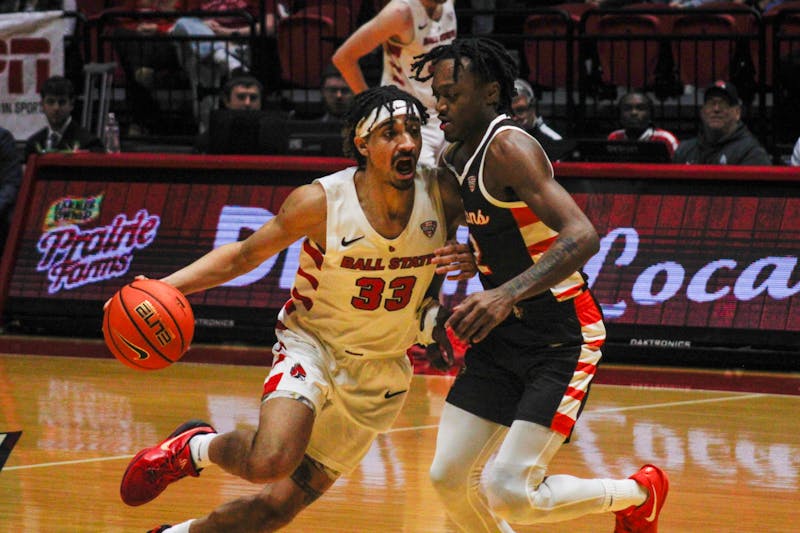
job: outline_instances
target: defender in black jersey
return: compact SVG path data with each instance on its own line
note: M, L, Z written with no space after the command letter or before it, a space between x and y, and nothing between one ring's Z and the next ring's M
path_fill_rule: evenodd
M513 96L516 65L502 45L487 39L459 39L422 56L414 66L418 77L430 76L445 139L453 143L443 155L442 167L452 175L451 186L459 188L484 291L471 295L455 307L447 323L461 339L472 342L465 356L465 367L451 389L441 419L431 477L452 519L466 532L512 532L506 521L521 524L564 521L590 513L615 511L617 532L654 532L668 488L667 475L649 463L627 479L581 479L566 475L546 475L548 464L571 433L585 403L606 336L601 312L580 269L598 249L598 234L567 191L555 181L551 165L539 143L506 116ZM497 454L488 472L475 472L495 450ZM485 480L480 494L476 478Z

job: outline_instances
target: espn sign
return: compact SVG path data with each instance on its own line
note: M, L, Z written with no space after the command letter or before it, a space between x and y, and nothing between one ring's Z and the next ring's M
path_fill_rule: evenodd
M36 92L50 75L50 55L51 49L50 42L43 38L31 38L21 37L11 39L7 42L0 40L0 75L6 73L7 94L25 94L25 86L23 72L23 62L28 61L35 63L35 88Z
M21 13L0 15L0 122L19 140L25 139L45 125L45 119L41 112L39 90L44 81L52 75L63 74L64 52L64 35L70 35L75 20L64 17L60 11L49 12Z

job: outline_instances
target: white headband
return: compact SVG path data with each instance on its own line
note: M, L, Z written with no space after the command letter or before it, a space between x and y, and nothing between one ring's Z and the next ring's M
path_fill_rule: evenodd
M360 120L356 126L355 131L355 136L363 138L369 135L376 126L395 116L404 115L418 115L413 105L404 100L394 100L388 105L380 105L375 108L365 117Z

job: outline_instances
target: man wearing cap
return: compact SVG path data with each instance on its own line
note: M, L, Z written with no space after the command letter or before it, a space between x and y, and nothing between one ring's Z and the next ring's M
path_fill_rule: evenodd
M700 111L701 128L697 137L681 142L673 158L674 163L721 165L772 165L771 157L757 139L741 121L741 103L735 86L725 81L718 81L706 90L704 96L704 103Z
M263 385L257 429L239 429L220 434L208 423L196 420L182 424L160 444L142 450L132 459L123 476L120 493L124 502L135 507L154 499L170 484L213 465L260 486L255 494L229 501L204 517L150 530L163 533L273 531L289 524L295 515L323 495L341 475L354 471L379 433L389 430L407 397L413 370L405 351L414 343L438 344L448 359L453 355L444 327L445 312L436 304L442 274L454 280L470 278L476 271L469 247L451 240L465 217L458 192L431 171L416 171L422 143L421 127L428 115L421 101L393 86L382 86L357 94L344 122L346 151L358 164L299 187L288 195L277 214L246 239L217 248L163 280L187 294L209 289L246 273L300 240L302 244L290 299L278 313L273 365ZM196 499L196 489L183 492L187 498Z

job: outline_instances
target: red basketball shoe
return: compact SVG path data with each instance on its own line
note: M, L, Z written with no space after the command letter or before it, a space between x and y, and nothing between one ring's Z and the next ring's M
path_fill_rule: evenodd
M169 484L187 476L197 477L200 473L193 463L188 442L194 435L215 433L215 429L204 421L192 420L181 425L166 439L158 445L143 449L130 462L122 478L120 489L121 498L127 505L136 506L149 502L158 496Z
M166 530L172 527L171 525L164 524L156 528L150 530L146 533L161 533Z
M633 506L616 512L616 524L614 533L657 533L658 518L668 494L669 484L668 476L659 468L651 464L647 464L628 478L634 480L648 489L648 497L644 504L637 507Z

